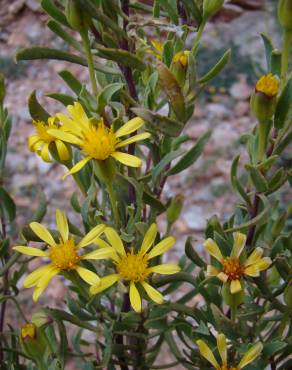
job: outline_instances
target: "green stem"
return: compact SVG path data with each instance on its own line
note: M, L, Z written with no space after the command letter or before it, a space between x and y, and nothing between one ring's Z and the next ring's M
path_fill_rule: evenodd
M198 31L196 35L196 36L192 50L192 54L194 57L197 53L201 39L204 29L206 25L206 21L203 20L199 27Z
M91 82L93 93L95 97L97 96L98 92L95 74L93 59L91 51L89 39L87 30L81 30L80 33L83 43L84 49L85 51L88 64L89 74Z
M266 122L260 122L258 126L258 162L260 162L264 160L266 150L267 142L267 131L268 123Z
M107 183L107 189L109 196L110 201L113 215L116 226L119 226L119 216L117 206L117 201L114 190L113 189L112 183Z
M236 320L237 307L236 304L232 304L230 307L231 311L231 320L234 324Z
M289 63L289 58L290 50L292 39L292 32L290 31L285 30L284 32L283 41L282 55L281 62L281 87L282 89L285 85L287 74Z

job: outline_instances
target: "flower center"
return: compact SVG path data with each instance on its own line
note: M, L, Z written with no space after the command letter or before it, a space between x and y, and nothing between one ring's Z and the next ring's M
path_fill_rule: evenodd
M126 256L122 257L122 259L117 263L117 267L118 273L122 275L125 280L129 280L135 282L141 282L145 280L149 274L147 270L148 264L148 259L147 255L142 253L140 250L136 255L132 249Z
M239 260L237 258L233 257L227 257L223 262L223 272L228 276L229 280L236 280L240 279L243 273L244 273L244 269L240 264Z
M81 258L77 253L75 245L73 239L71 239L65 242L60 242L59 244L55 246L51 246L50 251L50 256L49 256L53 264L58 268L62 270L70 270L74 269L80 260Z
M108 129L104 124L103 121L99 121L98 126L92 125L89 128L89 129L83 132L83 141L82 150L89 156L98 160L104 160L108 158L115 150L115 146L118 141L112 129Z
M261 77L257 82L256 85L256 90L257 92L261 92L268 96L269 97L271 97L276 96L279 90L279 82L277 78L275 77L270 73Z
M55 138L53 136L49 135L47 131L51 129L59 129L60 126L56 123L56 118L54 117L49 117L48 122L46 123L42 121L35 121L33 122L36 128L37 135L38 135L40 139L47 143L51 143L51 142L55 141Z
M219 369L222 370L238 370L238 368L236 367L231 367L223 366Z

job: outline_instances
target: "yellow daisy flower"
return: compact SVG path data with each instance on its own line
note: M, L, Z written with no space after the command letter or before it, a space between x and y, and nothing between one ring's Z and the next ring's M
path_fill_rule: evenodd
M242 290L241 282L240 281L245 275L253 277L257 277L261 271L265 270L271 265L271 259L268 257L262 257L263 253L263 248L256 248L249 256L244 263L241 264L240 257L246 242L246 236L240 232L236 232L234 235L234 244L230 257L224 257L215 241L211 239L207 239L204 243L204 246L208 253L219 261L222 266L220 270L211 265L207 265L207 274L210 278L215 276L225 283L230 283L230 291L232 295Z
M260 354L263 348L263 346L260 342L252 346L244 355L237 366L230 366L228 363L226 338L224 334L219 334L216 339L217 339L217 345L218 351L223 365L219 365L212 351L206 343L202 340L195 341L198 346L200 354L217 370L241 370L250 363L254 361Z
M36 248L25 246L16 246L12 248L19 253L31 256L43 257L50 260L50 264L40 267L28 275L24 281L23 286L26 288L35 287L32 300L37 301L39 297L46 288L53 277L63 271L75 270L84 281L91 285L100 283L100 279L95 273L81 266L79 261L86 260L95 260L112 257L113 253L112 248L105 248L93 251L83 255L79 255L79 250L89 245L104 232L106 226L102 224L96 226L86 235L82 238L78 244L75 244L73 237L70 237L68 223L66 215L58 209L56 211L56 224L60 235L59 242L56 243L50 232L42 224L35 222L30 223L30 227L37 236L47 244L48 250L44 251Z
M256 86L255 88L256 92L261 92L267 96L271 98L277 95L279 91L280 82L278 78L272 74L270 73L268 74L263 76L257 81Z
M157 59L162 60L163 49L163 45L160 41L156 40L151 40L152 49L148 49L145 51L155 56ZM185 51L181 51L177 53L173 56L172 62L175 63L181 63L183 67L186 67L188 63L188 58L190 53L191 52L187 50Z
M190 51L185 50L187 51L182 51L175 54L172 60L172 63L179 63L184 67L186 67L188 63L188 60L190 52Z
M152 246L155 240L157 233L157 224L152 224L145 235L139 250L137 252L132 249L126 251L122 241L116 231L112 228L106 227L105 234L110 244L98 238L94 242L101 247L107 248L111 247L114 252L110 258L113 260L117 273L101 278L100 284L93 284L89 291L93 294L100 293L111 286L119 280L124 280L129 282L129 294L131 305L136 312L141 312L142 306L141 297L136 285L141 286L146 292L150 299L159 304L164 302L162 294L152 287L147 281L149 277L152 273L165 274L173 274L180 271L180 267L175 264L161 264L154 266L150 266L150 260L168 251L175 243L175 237L167 237L153 247Z
M59 158L63 161L70 159L70 152L67 147L62 140L56 138L48 133L49 130L53 129L57 131L63 131L63 127L58 123L58 119L55 117L49 117L47 122L41 121L32 121L35 127L36 133L32 135L28 138L28 145L30 150L41 156L42 159L46 162L51 162L51 158L50 151L52 145L55 145Z
M115 132L110 128L106 127L102 119L96 124L88 118L81 104L75 101L74 105L69 105L67 109L72 118L60 113L56 115L62 123L67 132L54 129L49 130L49 134L60 140L76 145L80 148L86 156L74 166L71 169L64 177L77 172L86 165L86 163L92 159L103 161L110 157L112 157L124 164L133 167L141 167L141 159L133 155L119 151L122 148L130 144L150 137L150 133L143 133L132 136L127 139L120 141L121 137L132 133L139 129L145 122L139 117L130 120Z

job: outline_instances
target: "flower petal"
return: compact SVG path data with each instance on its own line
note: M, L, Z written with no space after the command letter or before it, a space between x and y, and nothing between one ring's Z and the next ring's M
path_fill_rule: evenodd
M130 283L130 288L129 295L131 304L135 312L141 312L142 308L142 304L140 295L138 290L134 282L132 280Z
M216 368L214 369L220 369L220 367L217 361L208 345L202 340L197 340L196 343L198 347L200 354L210 363Z
M247 365L255 360L260 354L263 348L262 342L261 344L260 342L251 347L244 355L239 364L236 368L241 369Z
M176 239L175 238L171 236L164 239L156 245L153 248L148 254L148 259L151 259L166 252L167 251L171 248L172 248L176 241Z
M144 252L145 253L148 251L154 242L157 234L157 226L154 222L148 229L144 237L140 250Z
M233 235L234 241L233 247L231 255L234 257L239 258L239 257L241 254L246 242L246 235L239 232L235 232Z
M66 177L79 171L90 161L91 157L85 157L72 167L62 178L64 180Z
M62 161L64 161L69 160L70 156L70 153L66 145L61 140L57 139L56 141L55 139L55 143L59 157Z
M79 243L78 242L77 248L82 248L94 242L94 240L98 237L105 231L106 227L104 224L100 224L96 226L93 229L83 237Z
M56 221L58 230L64 242L66 242L68 239L69 234L69 230L67 218L64 212L63 212L59 209L57 209L56 212Z
M92 285L99 284L101 279L100 278L97 274L87 269L80 266L77 266L76 269L75 269L81 278L90 285Z
M123 164L132 167L140 167L142 163L141 159L133 155L131 155L127 153L119 152L118 151L112 153L111 156Z
M223 272L219 272L217 276L217 278L224 282L225 284L228 280L228 275L227 275Z
M224 259L222 254L219 248L219 247L215 241L209 238L203 244L208 253L218 260L218 261L222 263L223 259Z
M52 236L48 230L41 224L37 222L33 222L29 224L30 227L33 231L39 238L45 242L50 246L55 246L56 244Z
M100 281L100 283L93 285L90 288L90 293L93 294L97 294L107 289L111 286L116 283L116 282L120 277L120 275L118 274L112 274L101 278Z
M93 241L93 244L95 244L102 248L107 248L111 247L110 244L107 243L107 242L102 239L98 237Z
M150 137L152 135L149 133L145 133L147 132L139 134L138 134L131 137L118 143L115 147L116 149L127 146L128 145L135 142L139 141L144 140Z
M217 346L222 362L222 363L225 367L227 364L227 350L226 339L225 335L221 333L221 334L218 335L216 339L217 339Z
M89 124L89 120L84 110L82 105L78 102L75 102L74 105L69 105L68 104L67 109L74 121L76 121L81 125L86 128Z
M165 274L174 274L180 271L181 269L178 265L174 264L161 264L149 268L146 270L152 273Z
M120 256L122 256L126 255L126 254L123 243L116 231L112 228L111 227L107 227L104 232L108 240L113 248L117 251Z
M75 135L68 132L63 131L59 129L51 129L47 131L49 135L50 135L62 141L69 142L67 143L78 145L78 146L82 145L82 141L77 137Z
M52 269L52 265L51 264L49 265L43 266L35 270L28 275L25 279L23 283L23 287L25 288L29 288L37 284L38 280L45 275Z
M49 150L49 144L47 143L45 143L42 148L40 154L43 161L50 163L51 161Z
M242 286L241 285L240 280L236 279L238 280L232 280L230 284L230 290L231 294L233 294L237 293L242 290Z
M56 114L56 115L60 122L63 123L62 129L63 128L71 132L75 132L73 133L77 135L80 134L82 131L82 127L76 122L72 120L67 116L62 113L61 113Z
M140 283L141 284L145 290L150 299L154 301L154 302L158 304L162 304L164 301L163 295L158 291L155 289L150 285L144 281Z
M33 295L32 297L35 302L39 299L39 297L42 293L47 287L51 279L61 271L53 265L49 265L50 269L47 270L46 274L42 275L42 277L38 280L37 285L33 293Z
M247 259L244 264L244 266L248 266L253 264L259 261L261 258L263 254L263 249L258 247L259 248L255 248L254 250Z
M213 266L211 265L207 265L207 276L209 277L213 277L218 275L219 274L219 270Z
M40 140L41 142L41 138L37 135L33 135L29 137L28 140L28 146L31 151L35 150L34 149L34 147Z
M271 264L272 264L272 260L268 257L266 257L262 258L260 261L256 262L258 263L256 264L260 272L261 271L268 269Z
M126 123L120 128L115 132L115 136L118 138L122 136L124 136L130 134L135 131L139 129L144 123L143 119L139 117L135 117Z
M48 257L48 253L44 251L37 248L22 246L16 246L12 248L12 249L18 252L26 255L35 256L44 257Z
M112 256L116 256L116 251L111 247L107 248L104 248L93 251L82 256L82 259L91 260L89 259L95 260L111 258Z
M252 264L254 265L250 265L244 269L244 274L250 276L254 277L259 276L259 270L257 266L257 264Z

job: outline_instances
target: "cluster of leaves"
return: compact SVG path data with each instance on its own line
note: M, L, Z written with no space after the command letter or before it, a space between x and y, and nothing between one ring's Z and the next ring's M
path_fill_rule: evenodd
M246 249L248 253L256 247L262 247L273 262L271 269L255 278L249 277L245 282L244 293L239 300L223 294L222 282L215 278L207 278L207 264L193 248L191 236L186 240L185 253L180 259L181 272L170 276L152 278L151 284L170 297L186 282L190 289L173 302L161 304L147 303L141 314L130 310L127 293L112 287L99 295L90 297L87 285L80 280L73 281L65 298L66 310L46 308L34 320L41 325L37 342L31 342L37 351L29 349L14 330L0 333L2 368L34 368L64 369L68 359L75 357L79 367L83 369L145 369L174 368L180 364L189 369L208 368L208 364L200 355L195 341L202 338L212 349L215 345L215 333L224 333L232 345L229 358L232 364L249 348L249 343L264 342L263 351L255 366L249 364L249 369L265 369L269 363L273 369L285 370L291 367L291 302L291 231L287 228L290 209L283 210L277 198L279 192L291 179L291 171L282 165L281 157L291 142L291 126L292 80L281 75L284 57L274 47L270 39L263 35L267 58L267 71L281 78L282 88L276 103L275 112L267 123L264 157L259 157L259 131L258 127L241 139L246 145L249 159L245 166L245 176L238 175L239 155L234 159L231 170L231 185L240 198L237 209L222 225L215 215L208 222L205 234L218 244L224 256L230 255L234 241L231 233L239 231L247 236ZM69 222L70 233L78 238L101 222L117 227L123 241L127 244L138 244L148 227L161 214L166 213L168 235L180 214L183 202L180 195L168 200L160 199L167 178L188 169L200 156L211 134L207 131L187 150L183 144L192 140L183 130L193 114L196 100L206 85L223 69L229 58L230 50L226 51L215 65L203 76L198 76L196 65L200 63L200 39L208 18L222 6L222 1L168 0L155 0L151 6L141 1L115 0L73 0L81 11L72 20L65 11L63 1L41 0L42 7L49 16L48 27L69 46L69 51L36 46L18 51L16 60L58 59L88 67L91 72L92 91L67 69L58 73L72 92L67 94L55 92L46 94L66 106L79 100L90 117L101 118L119 128L127 117L140 116L145 120L147 129L151 134L151 140L143 141L144 147L129 145L129 153L142 157L147 164L139 171L120 166L113 182L118 207L119 225L115 225L108 191L90 163L73 176L82 193L82 202L77 190L71 197L71 206L82 221L82 227ZM1 274L4 278L1 298L2 308L0 332L3 330L6 300L13 300L17 309L23 314L18 302L17 282L26 272L27 260L9 252L9 239L5 233L6 225L12 226L15 216L15 209L12 199L0 183L2 232L1 239ZM11 123L1 101L1 167L3 171ZM50 114L41 106L34 91L28 101L33 120L46 122ZM108 263L98 264L82 261L85 267L101 275L111 269ZM21 242L41 241L26 225L21 231ZM175 359L173 363L159 365L158 356L164 350L170 350ZM54 159L70 168L80 160L81 151L74 149L72 161L65 163L53 152ZM46 211L46 200L42 199L38 208L30 221L41 221ZM88 34L81 29L81 43L75 24L89 20ZM187 38L193 31L197 31L192 49L185 54ZM77 330L72 338L68 338L66 323L73 325ZM148 34L154 34L162 44L161 50L157 49ZM92 332L95 338L91 343L83 338L84 331ZM199 295L205 304L198 307L194 300ZM28 365L21 365L23 357L28 358ZM187 58L181 62L180 56Z

